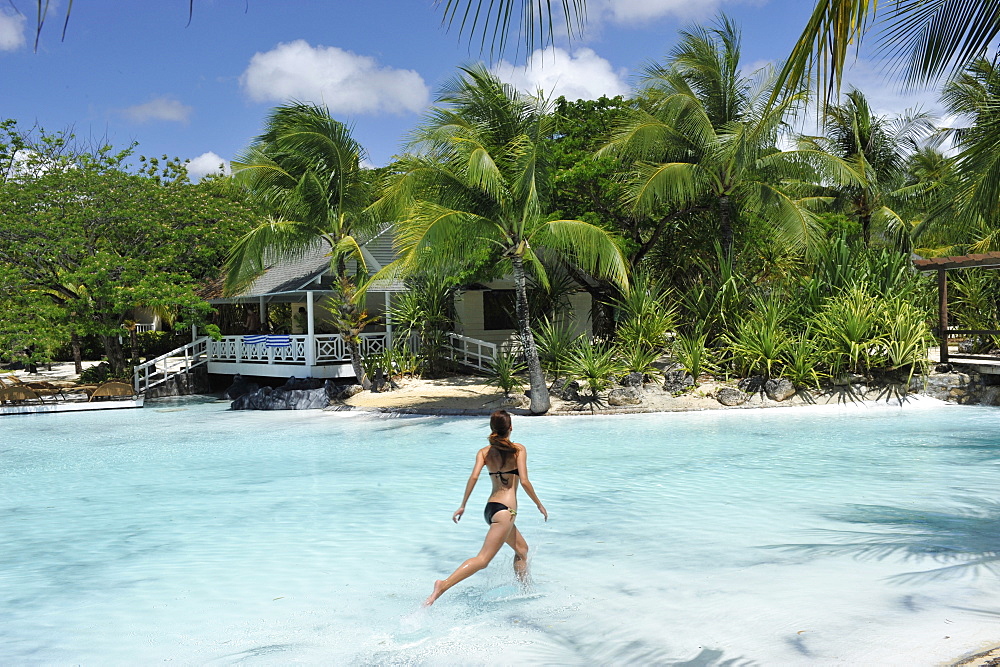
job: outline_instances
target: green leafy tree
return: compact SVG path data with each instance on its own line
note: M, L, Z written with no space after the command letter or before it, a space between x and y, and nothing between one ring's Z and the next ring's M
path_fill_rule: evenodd
M399 213L397 243L402 257L384 271L388 273L414 271L423 266L453 266L463 258L483 253L484 248L498 254L504 266L509 266L515 282L517 325L529 372L532 413L545 413L551 406L530 323L526 277L531 270L539 281L546 282L546 274L538 253L542 250L565 258L593 275L605 276L623 285L627 283L625 263L613 236L598 226L579 220L547 220L552 184L550 145L553 118L545 99L521 95L481 67L464 68L461 75L447 86L427 119L417 131L413 153L401 159L399 175L390 183L383 205Z
M3 124L0 139L0 163L7 164L0 194L0 269L12 278L5 282L5 305L24 314L25 326L41 326L36 316L47 312L45 331L33 335L47 337L58 331L63 339L92 334L101 337L110 366L119 373L127 364L118 338L126 334L123 325L134 308L147 307L177 311L196 322L211 309L194 292L198 283L213 276L221 266L226 248L251 225L251 214L214 181L189 184L183 162L167 160L137 174L128 172L126 163L133 149L117 151L109 146L80 150L69 134L51 135L41 130L23 133L11 122Z
M802 187L815 182L821 175L839 184L856 178L844 162L813 148L781 152L776 147L780 133L787 130L784 116L798 109L806 97L802 91L785 96L774 105L765 104L773 82L767 72L758 72L756 79L744 75L740 65L740 38L736 26L724 16L715 28L698 27L681 33L681 39L665 65L654 65L645 70L643 96L649 101L633 112L605 149L637 160L631 179L629 196L637 212L644 214L666 210L691 214L708 208L717 227L718 239L726 256L732 255L735 233L755 221L765 221L773 227L777 239L790 246L803 246L816 236L817 228L811 210L820 200L805 195Z
M556 99L552 157L554 184L552 206L562 218L585 220L619 235L622 241L622 250L631 266L639 266L647 256L667 235L680 216L680 212L667 210L660 216L638 214L628 201L626 184L622 177L632 164L623 156L609 153L596 154L610 139L615 130L629 115L639 102L620 97L570 101L562 97ZM587 275L570 265L572 276L592 297L591 317L595 336L608 340L613 336L615 319L612 304L621 294L610 281Z
M233 292L253 279L273 263L297 258L319 244L328 249L336 285L343 286L350 258L356 261L355 287L361 287L367 275L359 240L375 231L377 223L369 213L378 173L363 167L364 149L352 136L348 127L331 117L327 108L315 105L293 103L275 108L267 120L264 133L232 163L234 181L268 217L267 221L253 229L234 245L227 263L226 290ZM366 384L358 346L352 344L350 351L358 382ZM363 296L363 289L357 294L340 294L338 302L350 303ZM338 330L348 340L353 334L353 326ZM351 318L338 318L336 322L347 323Z

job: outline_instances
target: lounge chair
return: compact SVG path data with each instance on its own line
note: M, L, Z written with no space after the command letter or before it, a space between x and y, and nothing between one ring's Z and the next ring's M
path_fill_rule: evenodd
M8 403L13 404L23 403L33 400L41 404L42 400L38 394L30 388L22 386L5 386L0 389L0 404Z
M2 380L0 380L0 386L29 389L39 396L64 397L62 388L56 386L48 382L41 381L37 382L25 382L15 375L10 375L5 379L6 384L4 385Z
M96 388L91 394L89 400L93 401L98 398L133 398L137 395L132 385L127 383L114 381L108 381Z

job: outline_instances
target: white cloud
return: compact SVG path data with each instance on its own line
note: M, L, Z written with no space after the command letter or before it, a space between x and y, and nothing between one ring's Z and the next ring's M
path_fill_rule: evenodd
M139 123L145 123L151 121L187 122L194 107L187 106L175 99L166 96L162 96L153 99L146 103L129 107L122 110L123 115L134 122Z
M0 51L14 51L24 46L26 42L25 35L25 28L26 18L22 15L5 9L0 9Z
M682 19L690 19L710 17L716 13L725 0L605 0L603 13L610 17L614 22L623 23L637 23L659 18L670 15Z
M187 164L187 171L189 178L193 181L197 181L209 174L217 174L221 173L226 175L231 174L230 163L214 152L208 151L190 160Z
M551 47L533 52L523 68L503 61L493 69L495 74L504 81L525 92L533 94L539 90L554 97L563 96L570 100L585 99L596 99L603 95L611 97L618 95L629 95L631 91L625 80L625 69L615 70L610 62L599 56L590 48L579 48L571 54L562 48Z
M419 112L428 104L429 90L423 79L416 71L382 67L375 59L335 47L313 46L301 39L288 43L281 43L270 51L255 53L241 78L241 83L252 100L259 102L282 102L294 100L324 104L334 113L355 113L359 114Z

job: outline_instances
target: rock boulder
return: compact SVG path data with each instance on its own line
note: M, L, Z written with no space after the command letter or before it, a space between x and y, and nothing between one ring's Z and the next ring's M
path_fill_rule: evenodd
M258 391L260 387L257 383L249 381L238 373L233 378L232 384L224 393L224 399L234 400L244 395Z
M631 387L640 388L643 386L645 379L645 374L638 372L631 372L621 378L620 384L625 387Z
M717 390L716 397L719 403L728 406L737 406L747 402L750 397L742 391L736 388L729 387L725 387Z
M738 389L748 394L758 393L764 391L766 381L764 377L759 375L741 379L737 385Z
M771 378L764 384L764 389L768 397L772 400L780 402L792 397L796 392L794 385L786 378Z
M691 375L682 369L667 371L664 375L664 381L663 390L669 393L676 393L687 389L694 386L694 380Z
M636 405L642 403L642 393L640 389L636 387L631 386L613 389L608 393L608 403L613 406L621 406Z

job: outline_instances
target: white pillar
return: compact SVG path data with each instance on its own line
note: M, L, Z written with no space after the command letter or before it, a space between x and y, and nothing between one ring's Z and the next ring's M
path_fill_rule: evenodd
M315 365L316 351L314 313L314 293L311 291L306 291L307 338L305 347L306 365L310 370Z
M195 342L197 339L197 326L196 324L192 324L192 342Z

